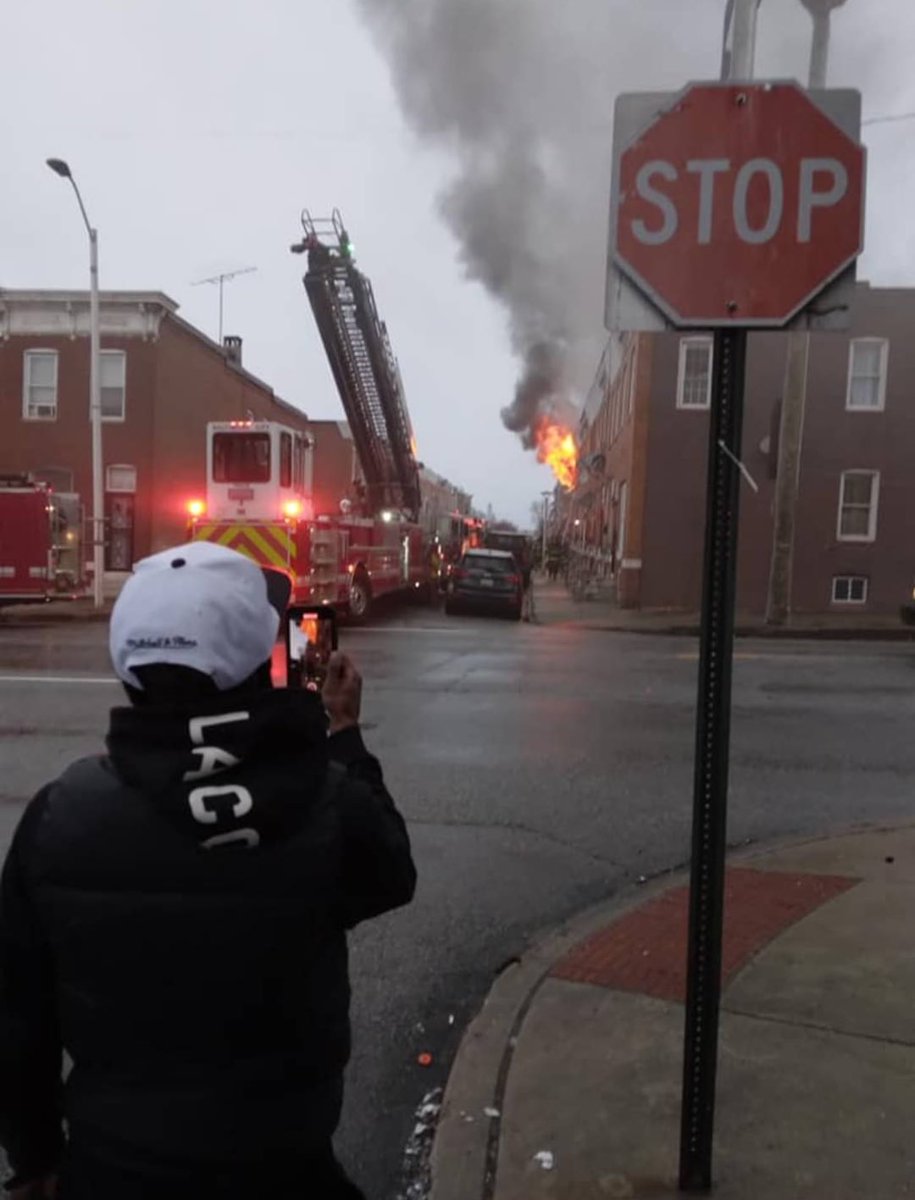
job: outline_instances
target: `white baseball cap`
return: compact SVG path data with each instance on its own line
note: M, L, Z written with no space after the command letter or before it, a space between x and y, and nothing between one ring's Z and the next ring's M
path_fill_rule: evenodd
M110 654L116 674L126 684L143 690L133 668L154 664L172 664L192 668L211 677L220 691L238 686L271 657L279 629L280 611L271 603L266 576L256 563L234 550L212 543L197 541L155 554L138 562L112 609L109 637Z

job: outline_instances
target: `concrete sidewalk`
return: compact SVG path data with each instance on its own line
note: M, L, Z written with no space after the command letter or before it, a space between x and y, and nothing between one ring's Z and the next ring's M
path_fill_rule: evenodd
M888 830L860 832L729 860L714 1167L716 1197L726 1200L890 1200L915 1194L915 824ZM571 923L503 973L463 1040L446 1092L433 1154L432 1200L601 1200L629 1197L676 1198L685 984L686 880L669 877Z
M536 619L540 624L606 631L664 635L699 635L699 613L645 611L620 608L607 589L590 599L574 600L562 582L551 582L539 575L534 586ZM736 634L741 637L901 640L915 640L915 627L904 625L899 616L881 616L864 613L830 613L813 616L793 614L788 625L780 628L767 627L759 617L737 613Z

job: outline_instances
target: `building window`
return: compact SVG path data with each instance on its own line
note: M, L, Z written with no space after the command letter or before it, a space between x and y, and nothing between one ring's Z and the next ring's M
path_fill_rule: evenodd
M131 494L136 492L137 472L136 467L131 465L111 465L106 468L106 492Z
M850 344L846 409L854 411L879 411L884 410L889 342L885 339L866 338L852 340Z
M56 351L48 350L27 350L24 355L23 378L23 418L29 420L57 420L57 407L58 356Z
M677 393L677 407L687 409L708 409L710 405L712 377L713 340L708 337L682 338L680 342Z
M841 477L837 536L842 541L874 542L876 536L879 483L879 473L874 471L853 470L844 472Z
M37 480L44 483L55 492L67 494L74 492L74 479L72 469L64 467L45 466L36 468L33 474Z
M832 602L836 604L865 604L867 600L868 586L868 578L863 576L835 576L832 581Z
M125 417L126 363L126 352L106 350L100 353L100 386L102 419L106 421L123 421Z

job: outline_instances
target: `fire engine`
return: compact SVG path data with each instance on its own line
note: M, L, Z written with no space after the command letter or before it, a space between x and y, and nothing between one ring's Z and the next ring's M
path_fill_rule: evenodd
M301 219L305 237L290 249L308 255L304 285L352 435L361 474L335 512L315 512L312 484L312 445L306 435L274 422L245 421L209 424L207 432L207 497L190 503L191 538L212 540L244 552L265 567L287 573L293 583L293 603L336 605L358 620L365 619L374 601L388 593L409 591L432 594L432 542L418 522L421 503L419 472L401 377L384 322L379 317L370 282L354 265L352 245L338 211L328 220L314 220L306 210Z
M28 474L0 474L0 605L41 602L75 593L81 584L80 520L78 497L58 494Z

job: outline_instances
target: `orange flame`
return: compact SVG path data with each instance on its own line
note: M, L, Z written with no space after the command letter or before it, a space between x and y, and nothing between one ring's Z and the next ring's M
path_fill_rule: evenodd
M567 490L576 488L578 477L578 446L573 432L567 427L545 416L538 424L535 430L536 451L538 461L549 465L559 483Z

